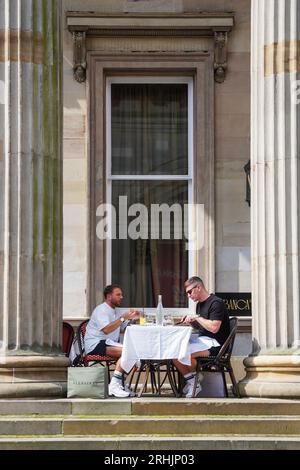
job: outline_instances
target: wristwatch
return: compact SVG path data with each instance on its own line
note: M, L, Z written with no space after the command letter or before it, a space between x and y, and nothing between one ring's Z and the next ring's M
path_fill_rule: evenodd
M122 324L125 320L125 318L123 316L119 318Z

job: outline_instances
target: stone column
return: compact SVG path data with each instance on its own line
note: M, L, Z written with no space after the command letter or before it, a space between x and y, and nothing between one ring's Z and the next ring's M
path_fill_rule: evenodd
M300 397L300 295L299 288L300 202L300 81L300 31L300 2L296 0L252 0L252 53L251 180L252 265L253 323L253 354L244 361L246 368L246 378L239 383L241 393L248 396L273 397Z
M62 160L61 131L62 127L61 112L61 45L60 40L61 0L0 0L0 117L2 124L0 128L0 143L3 149L0 161L0 342L1 349L0 366L0 397L15 396L37 396L62 395L65 391L67 360L62 353Z

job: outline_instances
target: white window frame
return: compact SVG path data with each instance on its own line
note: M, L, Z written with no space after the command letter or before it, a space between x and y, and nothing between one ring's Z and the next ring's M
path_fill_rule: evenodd
M124 180L159 181L188 181L188 203L191 204L194 202L194 137L194 112L193 105L194 81L192 77L186 76L149 76L119 76L107 77L106 82L106 181L106 201L111 204L112 190L112 182L115 180ZM112 175L111 168L111 84L118 83L122 84L127 83L134 84L147 83L151 84L155 83L188 84L188 175ZM111 284L112 272L112 243L110 239L106 239L106 274L107 284ZM191 312L191 308L194 310L193 302L189 299L189 305L185 308L167 308L167 313L180 316ZM194 274L194 267L195 263L193 250L189 250L188 255L188 269L189 277ZM195 221L190 216L189 221L189 235L193 232L195 225ZM145 312L150 314L155 312L155 308L144 308ZM125 311L129 308L121 308L120 311ZM134 307L142 308L145 306L135 306ZM182 286L183 291L185 286Z

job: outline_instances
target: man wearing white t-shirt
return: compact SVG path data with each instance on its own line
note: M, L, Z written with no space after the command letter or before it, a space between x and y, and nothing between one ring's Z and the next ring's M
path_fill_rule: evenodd
M120 359L122 352L122 344L118 342L121 328L123 330L127 325L127 320L132 320L138 318L140 314L136 311L132 311L121 314L117 308L121 305L123 294L121 288L116 285L107 285L104 290L104 302L95 308L88 323L84 340L86 354L95 355L106 355L118 360L115 369L113 377L109 385L109 394L121 398L130 397L131 393L127 386L123 386L123 378L124 372L120 365Z

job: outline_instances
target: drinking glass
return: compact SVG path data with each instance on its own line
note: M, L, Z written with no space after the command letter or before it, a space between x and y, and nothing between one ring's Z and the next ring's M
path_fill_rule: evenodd
M167 326L173 325L173 321L171 315L167 315L165 318L164 324Z
M149 325L154 325L154 317L155 316L151 315L148 314L146 318L146 324Z
M145 324L146 326L146 318L144 312L145 311L141 312L139 320L139 324L144 326Z

